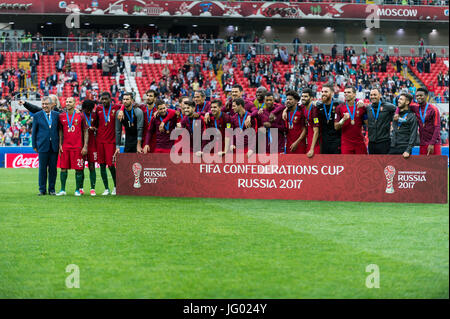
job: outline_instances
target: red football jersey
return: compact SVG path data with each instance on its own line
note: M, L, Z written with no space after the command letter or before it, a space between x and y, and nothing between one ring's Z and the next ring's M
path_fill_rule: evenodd
M305 109L303 105L299 105L297 108L297 111L295 111L295 107L293 112L287 111L287 118L286 125L288 129L287 138L287 145L286 147L289 152L290 146L299 138L302 132L305 127L306 120L304 110ZM306 144L306 138L302 140L301 144ZM290 125L292 121L292 126Z
M74 113L71 115L66 112L59 114L59 127L63 133L63 149L81 149L83 146L83 131L86 127L85 122L81 114L82 113ZM69 122L73 122L71 126L69 126Z
M363 118L366 112L366 108L358 108L355 101L355 105L348 105L348 110L346 104L342 104L337 107L335 115L335 122L339 122L344 116L344 113L354 114L354 124L351 124L351 117L344 123L342 127L342 131L341 140L348 143L359 143L364 142L364 137L362 133ZM356 108L356 113L354 109L354 108Z
M115 122L116 112L121 109L119 104L113 105L111 103L110 108L106 108L102 105L98 105L95 112L97 127L98 128L97 133L97 143L106 143L115 144Z

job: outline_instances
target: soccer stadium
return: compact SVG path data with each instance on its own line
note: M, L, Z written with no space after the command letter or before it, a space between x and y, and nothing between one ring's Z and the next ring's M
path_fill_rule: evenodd
M448 0L311 0L307 1L87 0L54 1L6 0L0 3L0 299L441 299L449 299L449 208L448 203L449 33ZM175 309L181 318L188 314L220 316L245 312L238 306L221 309L188 305ZM254 304L251 309L263 317L264 305Z

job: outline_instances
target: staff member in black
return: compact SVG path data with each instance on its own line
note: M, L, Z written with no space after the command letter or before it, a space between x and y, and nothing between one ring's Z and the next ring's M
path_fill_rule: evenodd
M116 136L116 151L114 155L115 157L120 151L120 144L122 133L122 126L125 127L125 142L124 153L142 153L142 137L144 121L144 115L142 111L139 107L134 107L134 99L132 93L124 93L122 99L124 107L124 115L122 120L119 120L117 115L116 118L115 132Z
M381 92L377 89L372 89L370 92L370 98L371 104L366 106L366 110L368 121L369 150L369 154L388 154L389 152L391 142L390 137L390 129L391 123L395 114L396 108L394 105L381 99Z
M418 127L417 118L414 112L413 112L408 108L414 97L408 93L401 93L398 99L399 114L398 119L394 120L392 135L391 146L389 154L402 154L404 158L409 158L413 147L419 144L418 135Z
M338 100L333 98L334 94L334 89L332 85L328 84L324 84L321 91L322 95L321 97L321 101L317 102L316 105L318 109L319 117L319 122L321 125L320 131L322 132L321 154L341 154L341 130L336 130L334 126L335 111L340 103Z

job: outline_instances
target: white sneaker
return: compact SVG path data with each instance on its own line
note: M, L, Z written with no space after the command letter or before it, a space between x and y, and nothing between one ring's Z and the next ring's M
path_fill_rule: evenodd
M81 196L82 195L79 190L76 190L74 194L76 196Z
M116 195L116 187L114 187L111 193L111 195L114 195L112 196Z
M105 189L105 191L101 194L104 196L109 195L110 194L109 189Z
M66 194L66 192L61 190L61 191L56 194L56 196L65 196Z

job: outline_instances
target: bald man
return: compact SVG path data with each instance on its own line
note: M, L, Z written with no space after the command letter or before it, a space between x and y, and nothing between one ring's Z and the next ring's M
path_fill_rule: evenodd
M256 98L254 101L255 108L258 110L264 108L264 105L265 97L268 91L265 87L261 86L256 90Z

